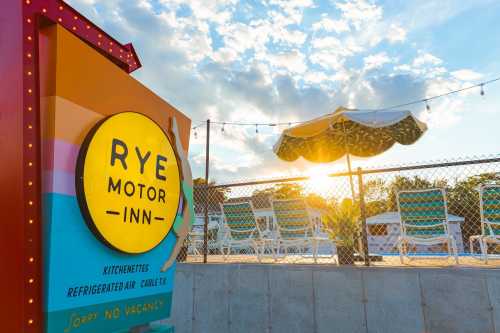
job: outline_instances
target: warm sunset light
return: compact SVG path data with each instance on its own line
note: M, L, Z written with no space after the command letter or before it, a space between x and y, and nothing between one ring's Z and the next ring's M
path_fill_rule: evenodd
M322 196L326 196L330 192L333 185L332 178L327 176L333 172L331 166L321 165L316 166L312 167L307 171L307 175L310 177L307 184L307 190Z

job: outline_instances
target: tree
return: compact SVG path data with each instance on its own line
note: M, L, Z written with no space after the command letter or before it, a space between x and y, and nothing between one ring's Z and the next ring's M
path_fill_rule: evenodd
M360 214L359 203L355 202L351 199L345 199L334 208L332 213L327 215L323 221L325 228L331 239L333 239L343 246L354 247L360 230L359 220Z
M252 194L253 197L260 196L269 196L275 199L288 199L303 198L303 185L296 183L280 183L276 184L272 187L261 190L255 190Z
M220 204L227 200L228 195L231 190L228 188L218 188L212 187L216 184L213 181L209 183L208 190L205 185L206 183L205 179L201 178L197 178L193 180L194 189L193 187L193 195L195 208L195 212L199 213L203 212L208 200L208 205L209 211L213 211L219 209Z
M418 176L411 177L401 176L397 176L390 182L386 182L381 179L370 180L364 184L366 209L367 217L377 215L384 212L397 210L396 194L400 191L405 190L417 190L433 188L437 187L444 188L448 187L446 180L442 179L431 181Z
M387 201L388 193L388 188L384 180L380 179L368 180L364 185L364 196L365 200L366 212L367 217L374 216L387 211L388 209L388 199Z
M387 208L389 211L393 211L397 210L397 204L396 195L399 191L408 190L420 190L434 188L447 188L447 181L443 179L439 179L432 181L432 182L424 178L418 176L414 176L413 178L402 176L396 176L393 181L389 184L387 189L388 193L388 199Z
M478 235L481 233L480 222L480 211L479 194L478 189L480 185L489 184L500 184L500 175L497 173L485 173L479 175L471 176L464 180L457 182L447 193L448 209L449 213L464 217L464 223L462 226L462 233L464 241L464 244L468 244L468 240L471 235Z

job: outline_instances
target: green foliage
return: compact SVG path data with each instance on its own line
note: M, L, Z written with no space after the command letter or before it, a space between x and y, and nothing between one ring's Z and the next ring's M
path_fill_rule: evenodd
M465 180L459 181L451 188L447 192L448 209L449 213L464 217L465 221L462 229L464 234L464 239L468 239L472 234L480 234L480 213L479 194L478 189L480 185L489 184L500 184L500 175L495 173L486 173L469 177Z
M255 190L252 194L253 197L263 196L267 196L271 197L275 199L292 199L299 198L303 197L303 192L304 190L302 185L297 183L279 183L272 187L261 190Z
M358 203L353 202L351 199L344 199L340 204L336 205L332 213L326 215L323 220L324 229L329 233L330 238L334 239L339 244L349 247L354 247L356 239L360 229L359 224L360 211Z
M412 177L396 176L392 182L386 183L380 179L370 180L365 185L365 197L368 217L373 216L388 211L397 211L396 195L398 191L405 190L415 190L433 188L442 188L446 189L448 212L465 218L462 227L463 240L468 240L470 236L480 234L480 215L479 196L478 189L480 185L487 184L500 184L500 174L496 173L484 173L476 175L458 181L439 179L433 181L417 176Z
M205 205L208 200L209 210L217 210L220 204L227 200L230 189L226 188L216 188L208 187L208 191L204 186L206 183L205 179L201 178L194 178L193 181L194 188L193 191L193 196L195 208L202 209ZM210 186L216 185L213 181L209 183L209 187Z

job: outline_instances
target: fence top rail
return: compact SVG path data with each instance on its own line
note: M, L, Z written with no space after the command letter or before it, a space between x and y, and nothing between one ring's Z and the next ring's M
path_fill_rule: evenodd
M435 163L431 163L403 166L388 167L384 168L366 169L359 168L350 172L346 171L328 174L327 177L341 177L384 173L416 170L437 168L480 164L493 163L500 163L500 157L492 157L490 158L474 159ZM295 177L277 178L273 179L249 181L245 182L239 182L211 185L195 185L195 188L224 188L271 184L276 183L281 183L302 181L306 181L310 179L310 176L297 176Z

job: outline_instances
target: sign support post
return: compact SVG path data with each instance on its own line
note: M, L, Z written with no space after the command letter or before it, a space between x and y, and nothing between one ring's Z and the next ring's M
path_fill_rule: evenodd
M128 74L142 66L131 44L121 44L62 0L3 0L0 15L0 70L2 74L0 85L0 222L3 230L0 234L0 264L4 272L0 277L0 320L4 332L45 332L49 324L48 312L57 313L48 307L67 302L69 291L62 288L48 295L49 283L58 286L78 276L69 267L65 274L54 274L44 281L48 269L64 266L60 256L48 257L47 252L56 253L57 246L63 244L61 234L51 234L50 240L43 235L58 229L49 229L68 211L74 213L71 227L86 228L77 206L70 206L75 202L74 183L74 156L81 143L73 136L75 129L64 126L58 128L59 137L44 137L47 113L68 114L74 118L77 112L90 123L108 115L109 108L98 105L98 99L91 99L97 104L71 103L65 94L75 93L84 100L84 93L96 97L84 77L93 70L90 81L99 75L94 66L105 66L118 82L122 82L124 91L138 93L140 103L134 104L129 101L112 99L117 110L140 109L144 103L154 106L143 109L155 110L154 118L167 130L168 119L176 117L181 120L183 150L187 151L190 120L144 87L137 84ZM56 84L55 76L66 71L50 67L55 61L51 52L64 44L85 51L86 57L80 53L62 52L56 59L65 58L68 64L80 61L80 66L68 65L69 69L87 68L76 80L83 85L63 84L64 77L57 81L61 85L46 95L46 84ZM85 241L96 249L95 253L118 263L127 261L109 249L104 250L96 238L85 238L90 230L78 229L83 232L66 233L74 237L67 241ZM140 280L138 273L129 273L139 279L136 296L154 296L155 283L174 283L163 274L161 280L148 280L149 275ZM58 195L57 199L68 200L56 207L64 209L52 211L54 218L45 216L47 205L57 205L51 200ZM155 257L149 252L150 257L140 257L145 261L151 259L159 275L164 254ZM156 159L159 181L163 181L167 161ZM102 267L93 266L91 271L97 279L109 279ZM136 152L131 145L130 156L137 153L142 165L146 165L147 151ZM56 170L53 164L56 150L61 162ZM149 214L141 210L142 222L149 223ZM151 216L151 223L161 223L163 216ZM177 225L182 225L184 216L180 213L175 216ZM83 306L102 305L102 301L87 301ZM128 293L116 298L117 303L128 299ZM46 101L40 106L42 96L52 100L49 108ZM170 232L168 248L176 241ZM59 185L65 183L65 188L55 188L55 176ZM162 200L164 193L157 192L156 201ZM166 308L171 305L165 302L155 304ZM152 272L146 262L139 266ZM192 190L192 184L184 186L188 192ZM49 163L41 163L45 157L50 157ZM85 129L78 128L78 134L83 135ZM106 310L91 308L101 314ZM136 320L129 315L132 324L141 319ZM83 333L86 328L79 325L79 330ZM65 304L64 311L73 308ZM80 290L91 290L82 285ZM179 197L171 202L180 203ZM61 321L68 319L61 314ZM192 200L183 204L192 205ZM109 328L116 324L110 321ZM50 79L42 82L41 77ZM48 152L47 147L56 149ZM90 66L90 57L94 61ZM62 120L59 124L68 124ZM119 289L119 283L113 286ZM112 286L104 283L99 285Z
M210 155L209 157L210 151L210 119L208 119L206 126L206 156L205 179L205 196L204 219L204 231L203 262L207 264L208 244L208 221L209 199L210 201L209 194L209 167Z

